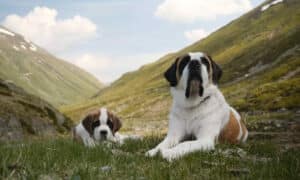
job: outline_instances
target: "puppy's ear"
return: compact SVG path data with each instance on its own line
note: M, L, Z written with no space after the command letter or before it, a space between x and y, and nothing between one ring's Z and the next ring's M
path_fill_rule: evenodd
M99 127L100 123L99 121L96 120L98 120L97 116L97 114L99 118L99 114L91 113L84 117L83 121L82 119L82 124L84 128L88 131L91 136L93 135L95 127L97 126L97 122Z
M212 66L212 79L214 84L218 84L218 83L222 76L222 72L223 74L221 67L213 61L211 57L209 56L207 57L210 59Z
M165 79L169 82L170 86L171 86L175 87L177 84L178 82L177 77L176 73L177 75L177 64L179 60L179 56L172 65L168 68L164 74Z
M122 126L122 123L120 119L116 116L112 114L112 119L111 117L113 125L113 129L112 130L114 135Z

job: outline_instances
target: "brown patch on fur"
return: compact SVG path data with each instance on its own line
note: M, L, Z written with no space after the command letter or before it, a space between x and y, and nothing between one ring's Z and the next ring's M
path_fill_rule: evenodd
M212 78L214 77L212 77L213 71L212 64L212 60L210 56L204 53L204 57L208 60L210 68L209 66L209 70L208 74L209 72L209 78L211 84L213 82Z
M241 130L239 124L238 120L237 120L232 111L230 111L230 118L227 124L222 130L219 136L219 141L222 142L226 142L234 144L239 142L238 137Z
M95 123L98 119L99 121L100 113L102 113L98 110L95 110L91 112L82 120L82 124L87 131L88 131L91 136L93 136L94 126L93 128L93 123Z
M122 127L122 123L120 119L115 115L112 113L108 111L107 110L108 116L108 118L112 121L113 127L112 131L113 135Z

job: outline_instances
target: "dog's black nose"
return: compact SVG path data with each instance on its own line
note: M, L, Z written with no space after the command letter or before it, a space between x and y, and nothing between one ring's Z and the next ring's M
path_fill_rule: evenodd
M105 130L101 130L103 131L100 131L101 136L106 136L107 135L107 131Z

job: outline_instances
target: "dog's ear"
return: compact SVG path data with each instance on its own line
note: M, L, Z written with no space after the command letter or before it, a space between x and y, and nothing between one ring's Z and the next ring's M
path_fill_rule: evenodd
M113 132L114 135L117 131L120 131L118 130L122 127L122 123L120 119L120 118L115 115L111 113L110 112L111 116L111 119L113 126L112 130Z
M97 117L99 117L99 113L95 112L91 113L90 113L87 115L85 117L82 121L82 124L87 131L88 131L91 136L93 135L94 128L100 125L100 123Z
M221 67L217 64L215 62L210 56L207 57L210 59L212 67L212 80L214 84L218 84L218 83L222 76L222 72L223 74Z
M178 58L176 58L175 62L168 68L164 74L165 79L169 82L170 86L174 86L173 87L177 86L178 81L177 77L176 73L177 75L177 64L180 58L179 56Z

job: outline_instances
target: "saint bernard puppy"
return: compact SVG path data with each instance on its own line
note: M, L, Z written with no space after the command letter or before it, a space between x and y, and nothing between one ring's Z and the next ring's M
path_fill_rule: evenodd
M121 128L122 124L119 118L110 112L105 108L101 108L101 109L90 112L77 126L73 128L73 139L80 142L83 142L84 145L89 147L93 147L101 141L106 140L114 142L123 143L123 138L116 132Z
M164 76L171 86L170 90L173 98L173 102L169 117L169 126L167 135L163 141L153 149L146 153L147 156L154 156L160 152L162 157L170 161L192 152L203 150L213 150L216 142L223 142L234 143L245 142L248 136L248 132L244 123L237 111L228 104L217 85L222 75L222 69L212 60L210 56L200 52L186 54L177 58L165 73Z

